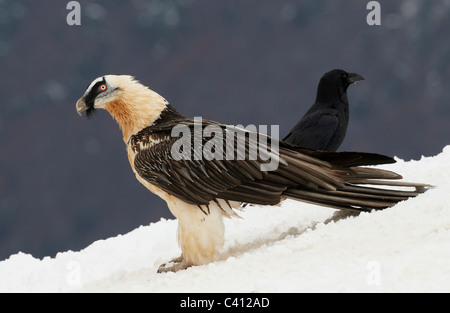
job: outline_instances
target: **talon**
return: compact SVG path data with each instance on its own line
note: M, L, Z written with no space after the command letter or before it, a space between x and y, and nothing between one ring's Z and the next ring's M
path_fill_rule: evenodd
M183 259L183 255L179 257L175 258L166 263L163 263L159 268L157 272L158 273L177 272L177 271L186 269L191 266L191 265L186 262Z

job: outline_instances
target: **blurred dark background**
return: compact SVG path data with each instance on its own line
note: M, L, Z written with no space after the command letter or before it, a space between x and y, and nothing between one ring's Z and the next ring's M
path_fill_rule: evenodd
M162 95L183 113L233 124L280 125L281 136L285 135L314 101L318 80L326 72L337 67L362 74L367 80L349 88L351 120L342 150L352 150L378 152L410 160L438 154L450 141L450 96L448 92L450 72L450 0L427 0L380 1L382 26L367 26L367 0L305 0L301 1L237 0L216 1L188 0L81 1L81 26L67 26L67 1L55 0L36 1L0 0L0 261L21 250L36 257L53 256L60 251L83 249L94 241L129 232L138 226L171 217L165 203L145 189L135 178L130 168L119 128L106 112L100 112L91 120L78 117L74 106L92 80L104 74L131 74Z

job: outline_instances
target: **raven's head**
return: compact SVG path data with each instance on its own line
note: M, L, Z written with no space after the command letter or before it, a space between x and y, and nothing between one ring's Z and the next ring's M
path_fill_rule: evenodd
M354 83L358 81L364 80L364 77L358 74L354 73L349 73L340 69L336 69L329 72L322 76L320 80L317 92L317 101L325 102L328 101L332 101L338 98L346 99L346 92L349 86Z
M325 74L321 79L321 84L323 80L326 84L335 85L336 85L342 88L345 90L352 84L365 79L364 77L358 74L354 73L349 73L341 69L335 69Z

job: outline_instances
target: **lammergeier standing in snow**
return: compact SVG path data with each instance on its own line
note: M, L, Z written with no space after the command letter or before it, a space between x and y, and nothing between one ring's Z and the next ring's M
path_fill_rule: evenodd
M278 151L274 152L269 147L265 147L271 157L278 158L279 166L273 170L263 170L262 166L267 162L265 158L252 159L247 156L256 149L260 149L261 144L245 137L245 159L209 158L178 159L174 157L172 147L180 138L172 135L173 128L181 125L192 132L191 140L196 142L194 119L182 115L161 96L129 76L106 75L95 79L88 87L84 95L76 104L76 110L81 115L85 110L89 117L97 109L106 109L120 126L131 166L137 178L146 188L166 201L171 212L178 220L178 241L183 254L169 265L163 265L158 271L175 271L195 265L205 264L214 261L219 248L224 244L224 229L223 218L236 216L235 210L243 203L266 205L275 205L288 198L343 210L368 211L388 208L399 202L415 196L427 189L427 185L397 181L402 177L393 172L375 168L366 168L361 166L396 162L392 158L376 154L351 152L337 153L300 149L278 140ZM227 125L203 119L200 128L205 130L209 125L227 131ZM365 184L410 187L409 191L364 186ZM208 143L207 138L200 138L202 148ZM200 153L192 148L191 155Z

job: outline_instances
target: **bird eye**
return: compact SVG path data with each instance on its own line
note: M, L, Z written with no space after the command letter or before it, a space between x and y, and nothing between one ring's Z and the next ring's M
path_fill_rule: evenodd
M343 79L347 79L348 75L347 73L343 73L342 76Z
M107 90L107 85L105 84L103 84L99 86L99 90L102 91L102 92Z

